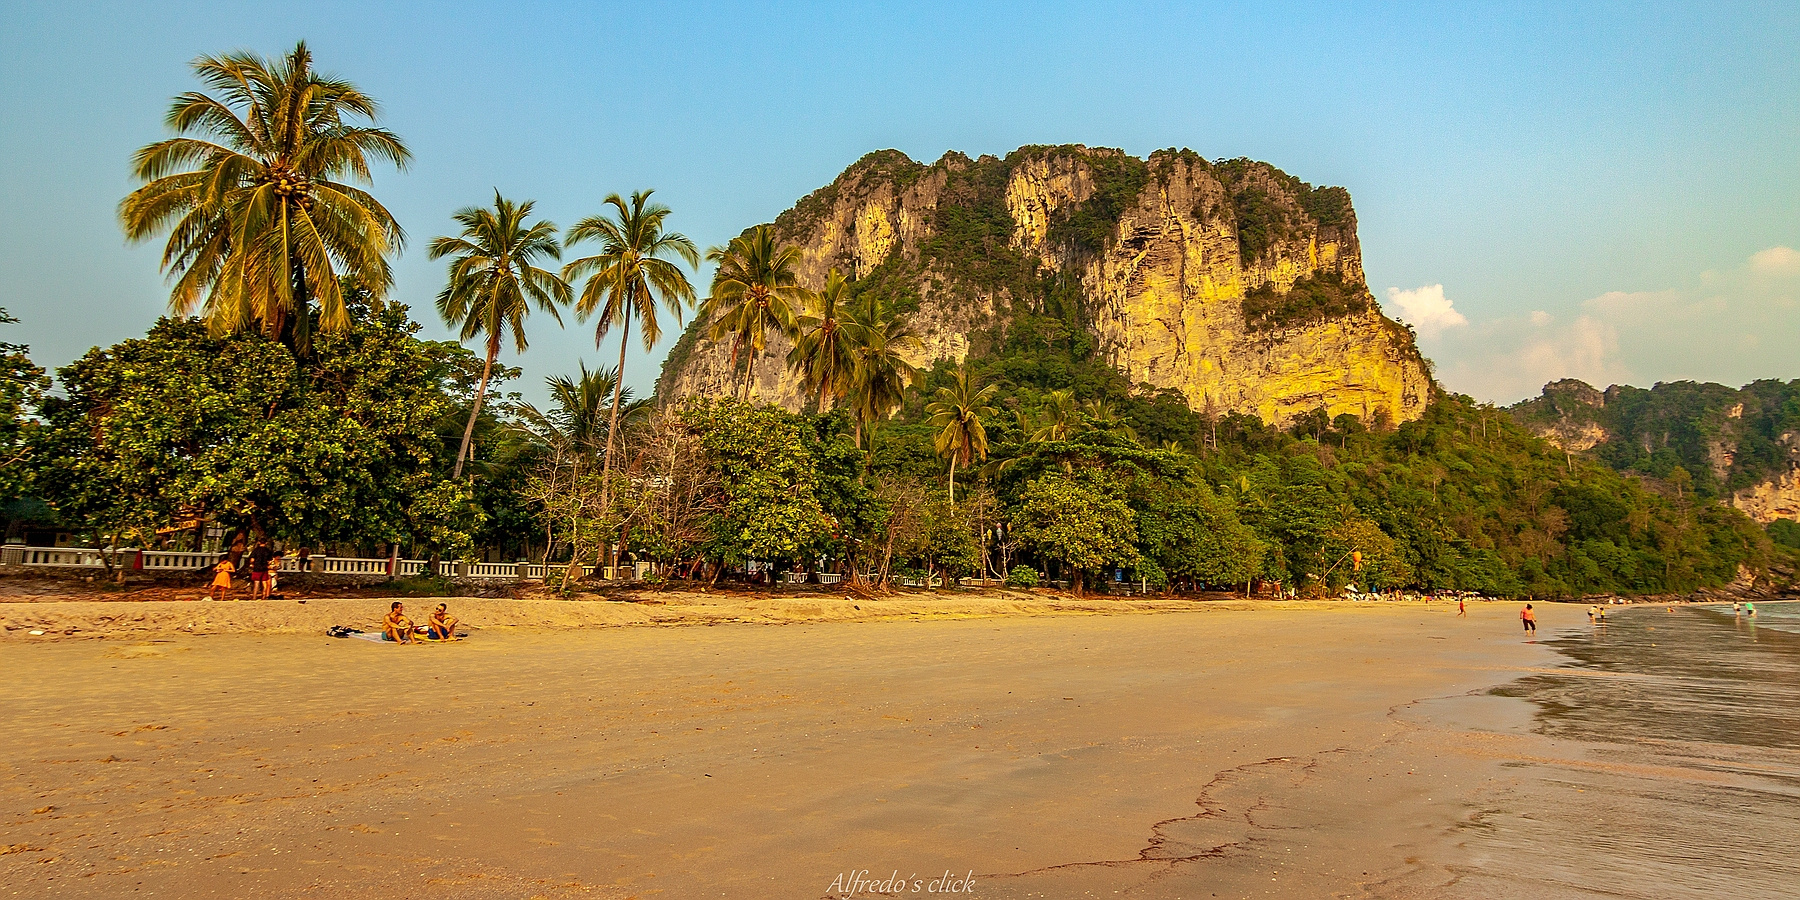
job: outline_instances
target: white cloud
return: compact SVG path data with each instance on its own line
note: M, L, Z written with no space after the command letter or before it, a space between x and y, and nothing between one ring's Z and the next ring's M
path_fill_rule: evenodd
M1440 334L1429 349L1445 387L1504 404L1536 394L1546 382L1575 377L1602 388L1615 383L1647 387L1657 382L1683 380L1712 381L1738 386L1759 378L1800 378L1800 277L1800 251L1778 245L1744 259L1735 267L1704 271L1690 282L1655 291L1608 291L1568 305L1536 309L1521 304L1516 311ZM1409 320L1416 317L1400 295L1417 305L1419 296L1434 301L1431 287L1409 292L1389 290L1393 303ZM1437 310L1453 312L1447 300Z
M1778 275L1800 274L1800 251L1784 246L1776 246L1755 253L1750 258L1750 266L1753 271L1763 274Z
M1442 284L1435 284L1408 290L1391 287L1386 291L1390 308L1397 311L1397 317L1414 326L1422 337L1430 338L1437 336L1447 329L1465 326L1469 323L1462 314L1454 309L1453 302L1445 296Z

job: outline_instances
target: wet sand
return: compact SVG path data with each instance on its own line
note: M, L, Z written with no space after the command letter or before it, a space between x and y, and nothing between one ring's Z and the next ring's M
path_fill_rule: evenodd
M972 875L973 897L1681 896L1621 886L1610 871L1544 868L1586 855L1581 847L1544 847L1520 827L1578 790L1561 773L1592 771L1595 742L1535 732L1536 703L1488 692L1523 676L1562 674L1558 652L1520 639L1514 604L1478 604L1461 620L1452 605L1351 604L1330 608L674 628L488 629L459 644L407 648L303 635L225 635L133 641L0 641L0 700L10 724L0 735L0 897L828 897L853 874L908 882L888 896L922 896L935 878ZM1540 606L1546 631L1587 628L1581 607ZM1629 777L1689 779L1656 769Z

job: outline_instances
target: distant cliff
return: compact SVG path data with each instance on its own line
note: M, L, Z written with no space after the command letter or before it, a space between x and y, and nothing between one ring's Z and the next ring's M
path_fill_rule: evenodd
M1758 381L1739 389L1711 383L1679 382L1657 384L1649 389L1615 385L1602 391L1572 378L1546 385L1539 397L1513 406L1512 414L1520 422L1566 451L1586 453L1618 470L1637 472L1666 480L1675 477L1678 466L1699 495L1726 500L1764 525L1777 519L1800 520L1800 382Z
M871 153L774 220L777 237L804 250L802 282L816 289L832 266L857 279L856 291L880 291L903 309L924 341L922 364L1001 353L1015 324L1044 319L1052 307L1092 335L1096 351L1140 387L1178 390L1194 409L1247 413L1278 424L1322 407L1332 416L1348 412L1369 421L1402 422L1420 417L1434 386L1408 329L1384 317L1365 286L1353 207L1343 188L1315 188L1265 163L1242 160L1210 162L1189 151L1159 151L1143 161L1114 150L1062 146L1022 148L1001 159L949 153L929 167L893 150ZM727 346L704 340L705 322L692 322L665 362L658 388L663 395L726 394L734 383ZM776 339L751 379L754 396L797 409L805 400L783 363L789 343Z

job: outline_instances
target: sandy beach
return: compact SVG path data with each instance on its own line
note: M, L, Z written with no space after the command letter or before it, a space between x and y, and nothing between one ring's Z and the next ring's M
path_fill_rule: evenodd
M1680 880L1623 882L1604 865L1571 868L1567 829L1520 826L1618 778L1732 791L1757 775L1608 758L1590 742L1533 729L1534 703L1489 689L1561 672L1558 652L1520 636L1514 604L1493 603L1458 619L1454 604L1380 604L991 617L654 628L482 628L464 643L406 648L306 634L213 635L0 641L6 775L0 786L0 881L5 896L558 898L927 896L933 887L978 897L1708 897ZM1545 635L1587 628L1583 608L1539 604ZM1731 896L1761 896L1753 879Z

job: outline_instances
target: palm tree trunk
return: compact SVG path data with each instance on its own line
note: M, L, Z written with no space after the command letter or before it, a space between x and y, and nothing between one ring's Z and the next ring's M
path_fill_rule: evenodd
M949 474L949 495L952 506L955 504L955 475L957 464L957 459L953 456L950 461Z
M492 366L499 350L498 335L490 339L478 388L453 469L453 480L460 479L465 459L471 456L470 449L472 434L488 385Z
M610 411L610 417L603 463L601 494L601 515L606 515L610 505L610 475L614 457L615 437L618 425L623 384L623 366L625 362L629 335L628 328L632 310L628 302L624 310L624 318L620 332L621 342L618 367L615 373L615 388ZM600 563L604 567L607 563L608 547L602 546Z
M581 554L580 543L580 524L579 505L577 504L571 514L570 527L571 559L564 572L560 584L559 593L563 595L568 594L572 574L580 559ZM571 468L570 490L574 494L579 488L579 480L580 458L577 457ZM548 557L546 557L546 582L548 578Z

